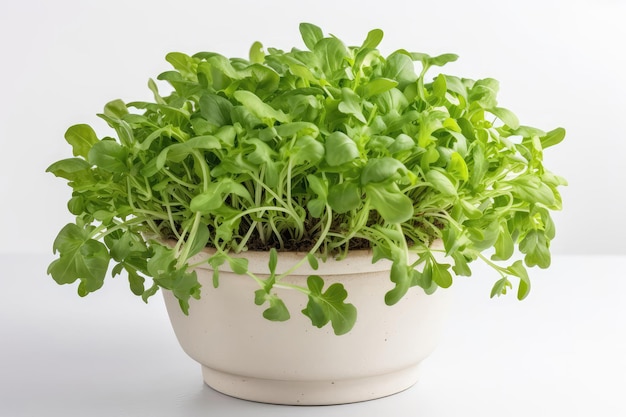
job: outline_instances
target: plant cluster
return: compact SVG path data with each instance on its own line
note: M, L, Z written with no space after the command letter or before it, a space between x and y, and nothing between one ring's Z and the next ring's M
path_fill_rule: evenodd
M219 268L226 263L238 274L247 274L260 284L254 302L268 306L262 315L271 320L287 320L290 314L275 291L285 274L275 273L280 250L299 250L315 269L319 258L342 257L355 248L371 248L373 262L386 258L392 262L390 279L396 286L385 295L386 304L393 305L414 285L429 293L452 285L452 274L470 276L470 262L480 259L493 267L500 277L493 287L492 296L506 293L512 276L519 279L517 297L523 299L531 288L525 266L549 267L549 246L555 232L549 211L562 208L558 187L566 182L543 167L543 150L562 141L565 133L561 127L548 132L521 125L513 113L497 104L498 81L489 78L476 81L442 73L427 80L427 71L458 59L453 53L436 56L399 50L385 57L376 49L384 34L372 29L361 46L347 46L335 36L325 37L319 27L304 23L299 28L307 50L282 51L253 43L248 59L230 58L209 51L190 56L176 51L165 58L174 67L156 78L171 85L171 92L163 96L152 79L148 82L154 101L125 103L118 99L107 104L101 116L115 132L115 137L98 138L91 126L81 124L70 127L65 135L75 157L53 163L47 170L67 180L74 191L67 207L77 218L61 230L52 247L59 255L47 271L61 285L79 280L78 293L83 296L101 287L111 263L113 276L127 271L132 292L146 300L161 287L172 291L186 313L190 297L200 298L200 286L189 259L207 246L215 249L208 262L215 269L214 286L219 284ZM346 302L347 293L339 283L326 287L322 277L310 276L306 286L292 288L307 294L309 302L304 312L318 328L330 322L337 334L348 332L357 318L354 306ZM247 270L246 250L270 250L269 278L260 278ZM430 243L441 238L449 264L436 261ZM516 248L525 258L507 264Z

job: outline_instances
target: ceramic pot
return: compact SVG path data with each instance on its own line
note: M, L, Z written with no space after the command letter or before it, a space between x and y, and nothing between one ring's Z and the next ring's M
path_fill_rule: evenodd
M414 288L395 306L386 306L383 295L394 286L389 279L390 263L382 261L372 264L370 251L355 251L341 261L330 259L314 271L306 265L282 281L305 286L307 276L313 274L323 276L327 286L336 282L342 283L349 293L347 301L355 305L358 311L357 323L349 333L339 336L334 335L330 324L321 329L312 326L309 318L300 313L307 303L307 296L297 291L276 289L292 315L287 322L272 322L262 318L262 311L267 307L254 304L254 292L260 287L250 277L234 274L226 268L220 270L219 288L212 286L212 271L209 265L197 268L198 278L202 286L201 300L191 300L188 317L182 313L174 296L168 291L163 291L168 312L178 341L186 353L201 365L204 381L212 388L230 396L267 403L311 405L348 403L373 399L403 391L417 382L420 364L436 347L448 309L449 291L440 289L431 295L426 295L421 288ZM245 257L249 259L249 270L263 277L267 276L268 252L246 252ZM277 272L285 271L302 259L303 254L280 252Z

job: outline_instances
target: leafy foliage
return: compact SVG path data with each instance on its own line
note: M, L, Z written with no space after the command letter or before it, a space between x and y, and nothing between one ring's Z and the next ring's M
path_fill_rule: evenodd
M132 292L146 300L161 287L172 290L186 312L191 298L200 297L200 286L188 260L208 245L216 250L208 262L214 269L213 284L219 286L219 268L227 263L234 272L248 275L260 284L254 298L257 305L268 305L263 316L280 322L291 315L274 289L288 286L280 282L290 271L276 274L277 251L307 245L302 262L317 268L317 258L343 256L357 243L367 242L374 252L373 260L392 260L390 279L396 286L384 296L388 305L398 302L411 287L419 286L429 293L452 284L453 275L471 275L470 263L480 258L500 274L491 296L503 294L512 286L509 277L519 278L518 298L523 299L531 288L525 265L546 268L550 263L549 247L555 231L549 212L562 208L558 188L566 182L543 167L543 150L562 141L566 133L561 127L548 132L522 125L513 112L497 104L498 83L495 79L472 80L442 73L427 79L427 71L457 60L453 53L436 56L399 50L384 58L376 48L383 38L382 30L371 30L361 46L346 46L338 37L325 37L320 28L303 22L299 28L307 49L284 51L253 43L248 60L203 51L191 56L176 51L165 56L173 68L156 77L172 86L169 94L162 94L154 80L148 82L154 102L109 102L100 116L115 131L114 137L98 138L93 129L84 123L70 127L65 136L75 156L53 163L47 171L67 180L74 191L67 207L77 220L62 229L52 247L59 255L48 271L59 284L80 281L78 292L83 296L101 287L111 262L114 276L126 270ZM303 287L292 287L309 297L304 313L318 328L330 322L337 335L350 331L357 315L340 283L325 287L324 279L314 274ZM249 249L270 250L269 277L262 279L249 271L245 255L233 256ZM442 239L449 264L438 263L430 246L434 239ZM525 257L507 265L517 248ZM171 247L149 236L176 240ZM154 283L146 289L148 276Z

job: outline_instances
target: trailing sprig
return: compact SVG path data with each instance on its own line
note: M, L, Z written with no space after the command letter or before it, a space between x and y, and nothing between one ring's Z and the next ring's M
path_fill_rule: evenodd
M214 269L214 286L219 284L219 268L227 262L234 272L248 275L260 284L254 302L269 305L262 315L271 320L287 320L291 314L274 290L288 273L276 274L277 250L300 250L307 253L300 263L317 267L317 258L342 257L352 248L372 247L374 260L392 260L390 279L396 286L384 296L388 305L398 302L413 285L429 293L452 284L452 275L471 275L470 262L479 259L493 267L501 277L493 287L492 296L503 294L512 286L509 277L519 278L518 298L523 299L531 288L525 266L549 267L549 246L555 231L549 211L562 208L558 187L566 181L543 168L543 150L562 141L565 133L561 127L548 132L521 125L513 113L497 104L498 83L495 79L471 80L441 73L427 80L427 71L458 59L453 53L434 57L401 49L385 57L376 49L384 34L373 29L361 46L347 46L335 36L325 37L319 27L304 23L299 28L307 50L284 51L253 44L248 61L204 51L191 56L174 51L165 57L174 68L157 76L174 89L164 96L150 79L154 102L109 102L100 116L115 130L115 137L98 138L92 128L83 124L70 127L65 136L75 156L52 164L47 170L67 180L74 191L67 207L77 220L63 228L52 246L59 255L48 271L59 284L80 281L78 292L83 296L101 287L111 261L114 276L126 270L132 292L146 299L161 287L172 290L186 313L190 297L200 298L200 286L188 260L208 245L216 250L208 262ZM338 335L351 330L357 314L341 284L325 285L322 278L314 274L303 287L292 287L309 297L304 312L318 328L330 322ZM262 279L249 271L245 257L232 255L250 250L270 250L269 278ZM437 262L431 242L441 238L449 264ZM506 264L518 248L525 260ZM154 283L146 288L145 277L151 277ZM163 239L175 240L170 247Z

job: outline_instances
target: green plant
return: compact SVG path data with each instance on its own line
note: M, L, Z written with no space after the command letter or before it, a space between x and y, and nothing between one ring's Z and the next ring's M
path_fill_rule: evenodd
M547 267L550 263L549 243L556 233L549 211L562 208L557 187L566 181L543 168L542 150L562 141L566 132L561 128L547 132L521 125L512 112L497 105L498 82L493 79L471 80L441 73L427 81L427 71L458 59L453 53L435 56L399 50L384 58L376 48L384 35L381 30L371 30L360 47L348 47L336 37L324 37L321 30L312 24L299 25L307 50L282 51L253 43L249 59L229 59L216 53L203 52L190 56L176 51L165 56L174 69L158 75L174 89L162 96L153 80L148 81L155 101L126 103L116 100L107 104L101 117L114 129L117 138L101 138L86 124L71 126L65 135L75 157L53 163L47 171L68 180L74 192L67 206L77 221L62 228L52 247L60 255L47 270L60 285L79 280L78 293L83 296L101 287L111 261L113 277L126 270L132 291L146 300L161 287L172 290L186 313L190 297L199 298L201 289L189 259L208 245L216 250L208 262L215 268L214 285L219 285L219 267L226 262L236 273L247 274L260 284L254 302L270 306L262 314L270 320L287 320L290 313L272 289L283 284L275 271L279 250L305 250L303 261L315 267L320 257L343 256L352 249L371 247L374 262L384 258L393 261L390 278L396 287L385 295L386 304L394 304L414 285L429 293L452 285L452 274L470 276L470 262L482 259L500 275L491 296L507 293L511 277L519 278L518 299L526 297L531 286L525 266ZM325 290L323 278L313 275L300 290L310 298L305 313L318 328L330 322L337 334L348 332L357 316L342 286L336 283ZM270 278L262 279L249 272L245 258L232 256L245 250L269 250ZM442 238L450 264L436 262L430 242ZM517 247L525 258L507 264ZM174 239L171 246L162 239Z

